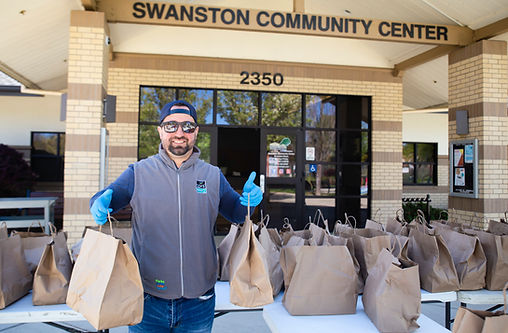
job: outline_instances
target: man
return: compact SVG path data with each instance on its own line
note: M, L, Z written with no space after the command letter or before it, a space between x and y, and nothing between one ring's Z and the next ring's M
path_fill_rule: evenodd
M214 226L218 212L232 222L242 223L247 213L247 200L250 195L250 206L255 207L262 201L261 189L253 183L255 172L251 174L244 187L242 196L235 192L218 168L199 159L200 151L194 146L199 130L195 108L186 101L178 100L167 104L162 108L158 130L161 142L158 154L130 165L113 183L93 196L90 202L92 215L98 224L106 223L108 212L116 211L130 203L132 210L132 226L133 230L132 249L138 261L145 294L143 321L139 324L129 328L130 332L211 332L213 322L215 301L214 286L216 281L217 263L214 235Z

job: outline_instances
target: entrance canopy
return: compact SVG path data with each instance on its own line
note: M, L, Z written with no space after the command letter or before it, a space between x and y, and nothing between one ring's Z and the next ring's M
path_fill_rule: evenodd
M508 5L502 1L451 0L446 2L431 0L400 0L330 1L326 0L238 1L217 0L197 1L153 1L35 0L23 1L8 1L0 4L0 26L4 33L0 37L0 70L22 83L26 88L58 91L67 89L67 66L70 14L71 10L105 10L109 25L112 58L116 52L278 61L332 65L392 68L395 74L403 77L403 102L405 110L446 107L448 102L448 85L447 54L469 39L473 42L485 38L508 41ZM208 26L175 20L181 6L197 9L202 6L201 16L194 16L194 23L203 22L206 11ZM265 29L244 29L234 13L252 13L251 27L255 23ZM309 31L286 31L288 14L294 19L299 16L301 27L306 24ZM388 35L397 37L411 33L430 36L426 43L416 39L398 38L402 41L386 41ZM124 19L129 16L133 18L145 16L140 22ZM157 22L147 19L150 15L163 18ZM341 23L342 32L331 31L334 23L337 30ZM450 41L457 36L459 42ZM171 13L170 5L177 11ZM303 14L308 20L303 23ZM447 45L444 37L449 37Z

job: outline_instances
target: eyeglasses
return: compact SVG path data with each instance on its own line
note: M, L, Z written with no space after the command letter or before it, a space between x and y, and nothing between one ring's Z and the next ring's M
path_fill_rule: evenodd
M194 133L197 127L197 124L193 122L189 121L180 122L174 121L167 121L169 122L165 122L161 123L160 127L162 127L166 133L173 133L177 131L179 126L181 127L183 132L186 133Z

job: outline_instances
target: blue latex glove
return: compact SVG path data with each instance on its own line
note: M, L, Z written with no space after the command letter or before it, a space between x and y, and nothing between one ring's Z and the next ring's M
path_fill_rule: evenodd
M90 209L92 215L94 219L97 224L102 225L107 221L108 212L112 212L112 208L108 208L112 199L113 189L108 189L100 196L95 200Z
M243 192L241 198L240 196L240 201L242 205L247 206L249 201L251 207L255 207L259 205L263 198L263 194L260 187L253 183L257 173L253 171L250 175L248 179L243 188ZM248 197L250 194L250 202Z

